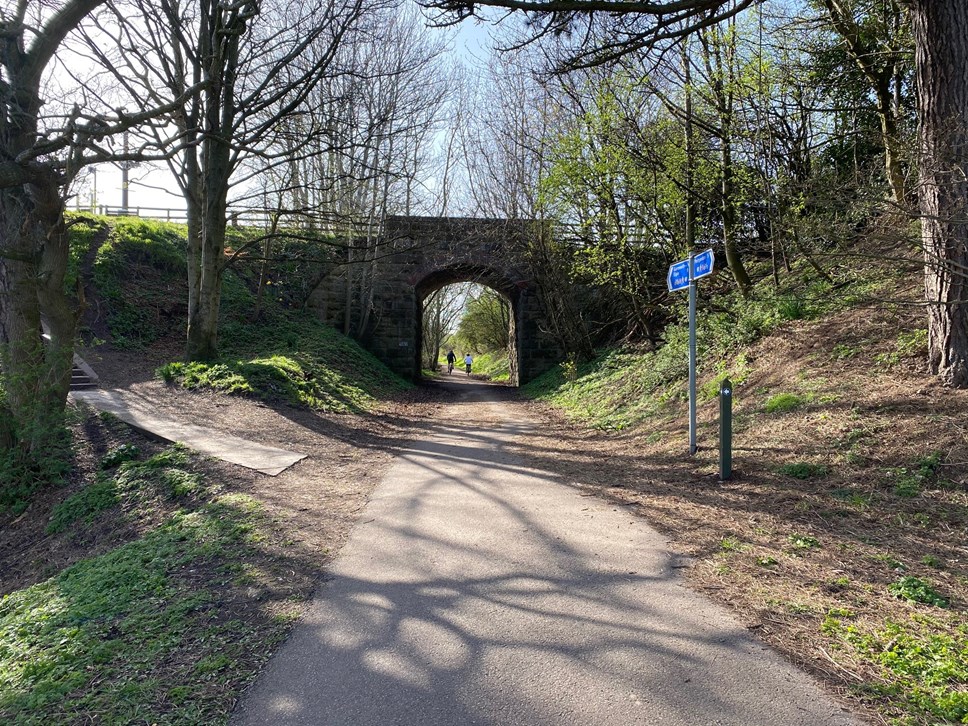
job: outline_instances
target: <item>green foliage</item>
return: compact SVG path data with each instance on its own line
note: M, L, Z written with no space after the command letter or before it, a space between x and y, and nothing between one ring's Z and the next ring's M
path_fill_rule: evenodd
M480 354L474 358L472 372L495 381L507 381L509 378L509 361L507 351L499 351L492 353L486 353ZM456 368L461 369L460 360Z
M29 505L31 496L42 487L61 483L70 471L72 458L72 441L62 413L58 412L52 415L40 416L28 425L32 430L20 430L13 426L12 418L0 423L0 434L4 425L11 426L9 433L16 441L44 441L44 446L35 449L20 446L0 447L0 509L8 509L16 514L22 513ZM0 416L7 417L10 413L4 409L3 390L0 385Z
M910 332L902 332L897 337L894 350L885 352L875 355L874 360L877 365L884 368L891 368L899 364L903 359L926 358L928 350L928 335L926 329L918 329Z
M782 319L791 321L807 319L811 317L812 312L809 304L805 300L797 298L780 298L777 303L777 310L778 314Z
M578 377L578 369L577 362L573 356L566 361L560 363L562 376L569 383L574 383Z
M634 426L651 417L666 400L686 398L684 382L688 369L688 328L683 319L664 327L660 346L652 350L631 346L603 350L594 361L579 366L577 380L570 382L560 370L551 370L522 388L524 395L545 400L566 410L573 418L603 429L619 430ZM785 321L779 309L781 301L790 297L796 288L797 299L803 300L812 317L833 312L858 301L846 293L831 294L830 282L813 279L808 272L802 272L779 292L761 283L752 298L745 299L736 291L717 292L716 311L701 311L697 333L701 375L705 366L713 365L716 372L702 384L701 391L706 398L716 397L721 379L729 377L737 387L749 376L749 366L743 348L775 330ZM814 401L812 394L784 393L772 398L766 403L769 412L790 411ZM849 286L850 294L867 299L880 283L874 280L868 283Z
M203 479L199 473L188 470L189 457L186 449L178 445L174 445L142 462L130 461L121 464L115 478L116 483L120 490L135 496L154 494L170 499L176 499L199 493L202 489Z
M113 477L104 472L100 473L95 481L54 507L46 530L47 534L56 534L66 530L77 521L92 522L99 513L117 506L125 499L132 506L143 505L153 497L160 496L169 499L177 499L202 492L202 475L188 469L189 458L186 449L176 445L141 462L134 460L138 453L137 447L124 445L109 452L102 460L102 469L118 468Z
M797 479L804 480L825 475L828 471L825 466L806 462L793 462L782 466L778 468L778 472L787 476Z
M726 553L733 552L743 551L749 548L742 541L735 537L727 536L720 541L720 550Z
M550 370L521 389L525 395L546 400L565 409L574 417L604 429L621 430L641 420L658 402L648 394L668 381L678 380L686 371L686 357L679 360L676 354L681 342L678 337L678 328L666 331L672 340L666 346L655 351L642 353L633 348L616 348L604 352L594 361L577 364L577 380L569 384L561 367Z
M252 624L238 619L212 617L222 598L216 582L199 581L187 575L198 564L221 558L229 567L251 552L258 522L256 504L240 496L221 498L192 513L177 513L164 525L141 538L101 556L79 562L54 578L0 598L0 721L28 725L52 723L214 723L223 721L236 700L239 685L249 680L268 644L279 641L286 623L268 618Z
M835 360L843 360L850 359L856 356L861 350L857 347L844 344L838 344L833 347L832 356Z
M86 215L66 214L65 218L69 225L69 240L68 263L64 283L65 292L73 296L76 291L78 281L83 260L90 250L97 237L105 228L105 224L94 218Z
M968 723L968 625L961 623L952 635L937 632L937 624L930 618L915 617L906 623L887 622L882 628L866 630L854 625L844 625L832 617L825 621L828 632L866 661L874 664L879 671L877 680L865 683L861 690L872 695L889 698L894 705L894 715L898 716L897 724L951 724Z
M101 459L100 464L100 468L104 470L116 467L122 463L136 459L140 456L140 449L135 445L128 443L124 443L106 453Z
M793 551L797 552L801 552L816 548L820 546L819 540L811 535L796 534L792 534L787 537Z
M118 219L108 240L96 252L93 276L100 295L107 304L109 325L113 343L120 348L141 348L165 334L184 327L187 296L187 270L184 226L138 219Z
M47 534L56 534L65 530L76 521L81 520L92 521L98 513L116 506L119 502L117 486L113 479L99 479L57 505L53 509L50 520L45 530Z
M806 402L803 396L791 393L782 393L771 396L767 401L764 408L767 413L783 413L795 410L803 406Z
M333 244L334 240L331 234L300 229L295 231L295 238L281 237L271 240L268 252L270 257L263 297L263 309L301 309L319 281L321 272L327 263L336 261L338 246ZM252 315L260 277L263 269L261 257L266 251L263 243L236 257L223 284L222 311L226 319L246 320ZM229 250L237 250L248 243L252 238L263 233L263 229L228 227L226 234L226 245ZM288 232L284 229L280 229L282 235Z
M405 389L408 385L355 343L308 314L277 316L259 323L240 324L231 321L224 324L222 331L222 359L212 363L169 363L159 368L159 375L168 382L175 382L188 388L209 388L231 394L250 395L266 400L283 402L336 412L358 412L372 409L378 396L388 396Z
M721 385L724 380L729 379L735 388L745 382L751 372L746 353L740 352L731 363L725 359L719 360L716 364L716 374L701 386L700 393L707 399L718 398Z
M941 608L947 608L950 602L938 593L929 583L917 577L911 576L905 576L888 586L888 590L894 597L912 602L932 605Z
M894 480L894 493L902 497L916 497L925 486L936 478L937 471L940 466L942 456L941 452L935 452L926 456L917 459L911 467L900 467L887 470L888 475Z
M510 312L510 304L503 296L488 288L484 288L479 296L469 300L459 323L455 343L460 350L471 350L478 354L490 353L495 354L507 351L509 346Z

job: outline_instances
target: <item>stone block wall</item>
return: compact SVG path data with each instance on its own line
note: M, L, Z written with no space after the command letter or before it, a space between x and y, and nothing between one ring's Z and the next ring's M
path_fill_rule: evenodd
M522 264L522 245L526 243L530 226L528 222L488 219L416 217L389 217L385 223L379 257L373 268L372 295L366 326L358 336L362 344L397 374L413 379L420 375L421 305L427 295L448 284L470 281L490 287L510 300L513 315L517 364L515 384L527 382L562 360L562 354L555 342L544 331L540 300L528 270ZM345 271L326 277L310 299L310 306L328 323L341 330L345 325L347 308ZM359 329L360 313L359 301L351 303L350 330Z

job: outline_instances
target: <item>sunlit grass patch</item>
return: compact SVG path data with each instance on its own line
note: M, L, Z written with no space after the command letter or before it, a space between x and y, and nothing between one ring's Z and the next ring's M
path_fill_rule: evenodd
M53 578L0 599L0 722L26 724L94 722L109 723L211 723L224 718L242 684L252 676L254 663L263 658L267 644L281 638L286 622L266 617L255 620L226 618L221 605L223 582L193 577L196 570L219 562L228 563L245 558L258 539L258 505L238 497L218 499L193 512L178 512L159 528L104 555L79 562Z

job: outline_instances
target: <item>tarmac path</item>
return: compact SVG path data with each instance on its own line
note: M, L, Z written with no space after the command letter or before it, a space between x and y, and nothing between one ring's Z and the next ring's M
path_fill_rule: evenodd
M500 402L495 387L461 381L454 375L455 403L446 406L424 437L398 458L374 493L352 535L317 591L314 603L235 712L232 723L242 726L259 724L408 725L416 726L606 724L780 726L830 726L862 723L800 671L750 635L722 609L680 583L664 539L639 518L603 501L583 495L504 449L511 437L524 436L538 424L521 418L513 402Z

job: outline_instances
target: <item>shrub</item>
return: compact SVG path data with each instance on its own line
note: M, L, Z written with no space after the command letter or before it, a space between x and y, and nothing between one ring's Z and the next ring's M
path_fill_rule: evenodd
M799 408L804 405L805 401L803 397L796 394L788 393L781 393L773 396L768 399L765 405L765 411L768 413L777 413L788 412Z
M888 590L894 597L908 601L931 605L941 608L947 608L950 602L938 593L929 583L917 577L911 576L905 576L888 586Z

